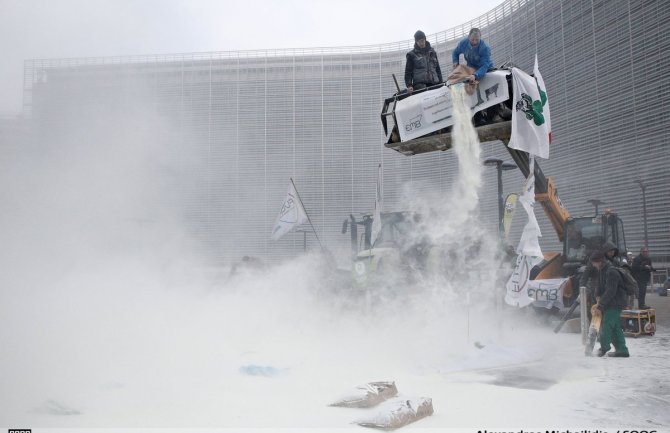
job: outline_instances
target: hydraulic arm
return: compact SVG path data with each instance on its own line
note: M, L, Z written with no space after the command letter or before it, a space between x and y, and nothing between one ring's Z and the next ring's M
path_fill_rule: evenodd
M565 223L571 217L570 213L561 201L552 178L544 175L537 161L536 160L534 165L535 183L535 198L542 206L546 214L557 234L560 241L563 242L565 235ZM526 179L530 173L529 157L528 153L510 148L505 146Z

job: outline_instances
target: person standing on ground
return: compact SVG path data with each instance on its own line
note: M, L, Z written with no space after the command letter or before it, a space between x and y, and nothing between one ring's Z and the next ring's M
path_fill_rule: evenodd
M607 260L614 265L618 267L622 267L622 262L620 257L618 248L613 243L608 241L603 244L602 250Z
M638 309L649 309L650 307L645 304L645 300L647 287L651 279L651 274L654 270L649 254L649 250L647 246L643 246L640 250L640 254L633 260L632 271L633 276L638 284Z
M486 73L494 68L491 58L491 50L487 43L481 39L481 31L477 28L472 28L468 36L460 41L452 53L452 59L453 67L456 68L459 64L459 55L463 54L468 67L476 69L474 73L466 77L467 80L474 82L482 79Z
M597 279L599 272L591 263L589 259L580 277L579 287L583 287L587 288L587 295L589 300L589 304L595 303L595 292L597 288ZM623 264L619 261L619 250L613 243L608 241L609 242L604 243L600 251L603 253L605 258L613 265L619 267Z
M590 257L590 262L598 271L598 283L596 289L597 310L603 315L600 332L600 347L597 354L600 358L610 350L612 344L616 350L607 355L611 357L629 357L629 351L626 345L623 331L620 321L621 312L627 305L627 296L621 275L605 257L602 251L595 251Z
M424 31L418 30L414 35L415 43L413 49L406 54L405 77L405 82L408 93L430 86L443 82L442 74L437 55L435 51L427 40Z

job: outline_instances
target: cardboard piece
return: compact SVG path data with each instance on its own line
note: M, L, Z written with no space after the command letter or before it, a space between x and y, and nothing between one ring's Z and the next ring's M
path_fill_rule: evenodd
M358 386L344 397L329 405L332 406L358 408L367 408L375 406L384 401L397 395L398 391L394 382L389 382L382 381L378 382L372 382Z
M365 427L384 429L394 429L399 428L433 414L432 398L423 397L415 399L395 399L387 402L381 407L379 412L373 417L356 421L356 424Z

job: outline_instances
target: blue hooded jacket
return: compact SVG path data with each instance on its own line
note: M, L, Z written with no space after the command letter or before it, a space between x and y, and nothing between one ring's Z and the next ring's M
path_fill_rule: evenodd
M468 66L476 69L475 76L479 81L486 73L486 72L494 68L491 58L491 51L489 46L481 38L477 47L471 47L468 37L466 37L460 41L452 53L452 64L459 64L459 55L463 53Z

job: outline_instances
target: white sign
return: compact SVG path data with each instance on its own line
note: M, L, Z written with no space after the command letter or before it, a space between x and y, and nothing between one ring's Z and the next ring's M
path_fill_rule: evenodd
M562 309L563 303L562 301L564 288L569 278L560 278L558 279L550 279L530 280L528 283L528 288L527 292L529 297L534 300L533 305L537 307L543 307L549 309L555 306Z
M419 93L396 102L395 113L400 137L402 142L417 138L455 124L452 116L453 108L449 89L446 85L440 88ZM506 78L509 72L505 71L493 71L486 74L476 87L476 91L471 95L466 95L465 103L470 106L473 114L502 102L507 101L510 97Z

